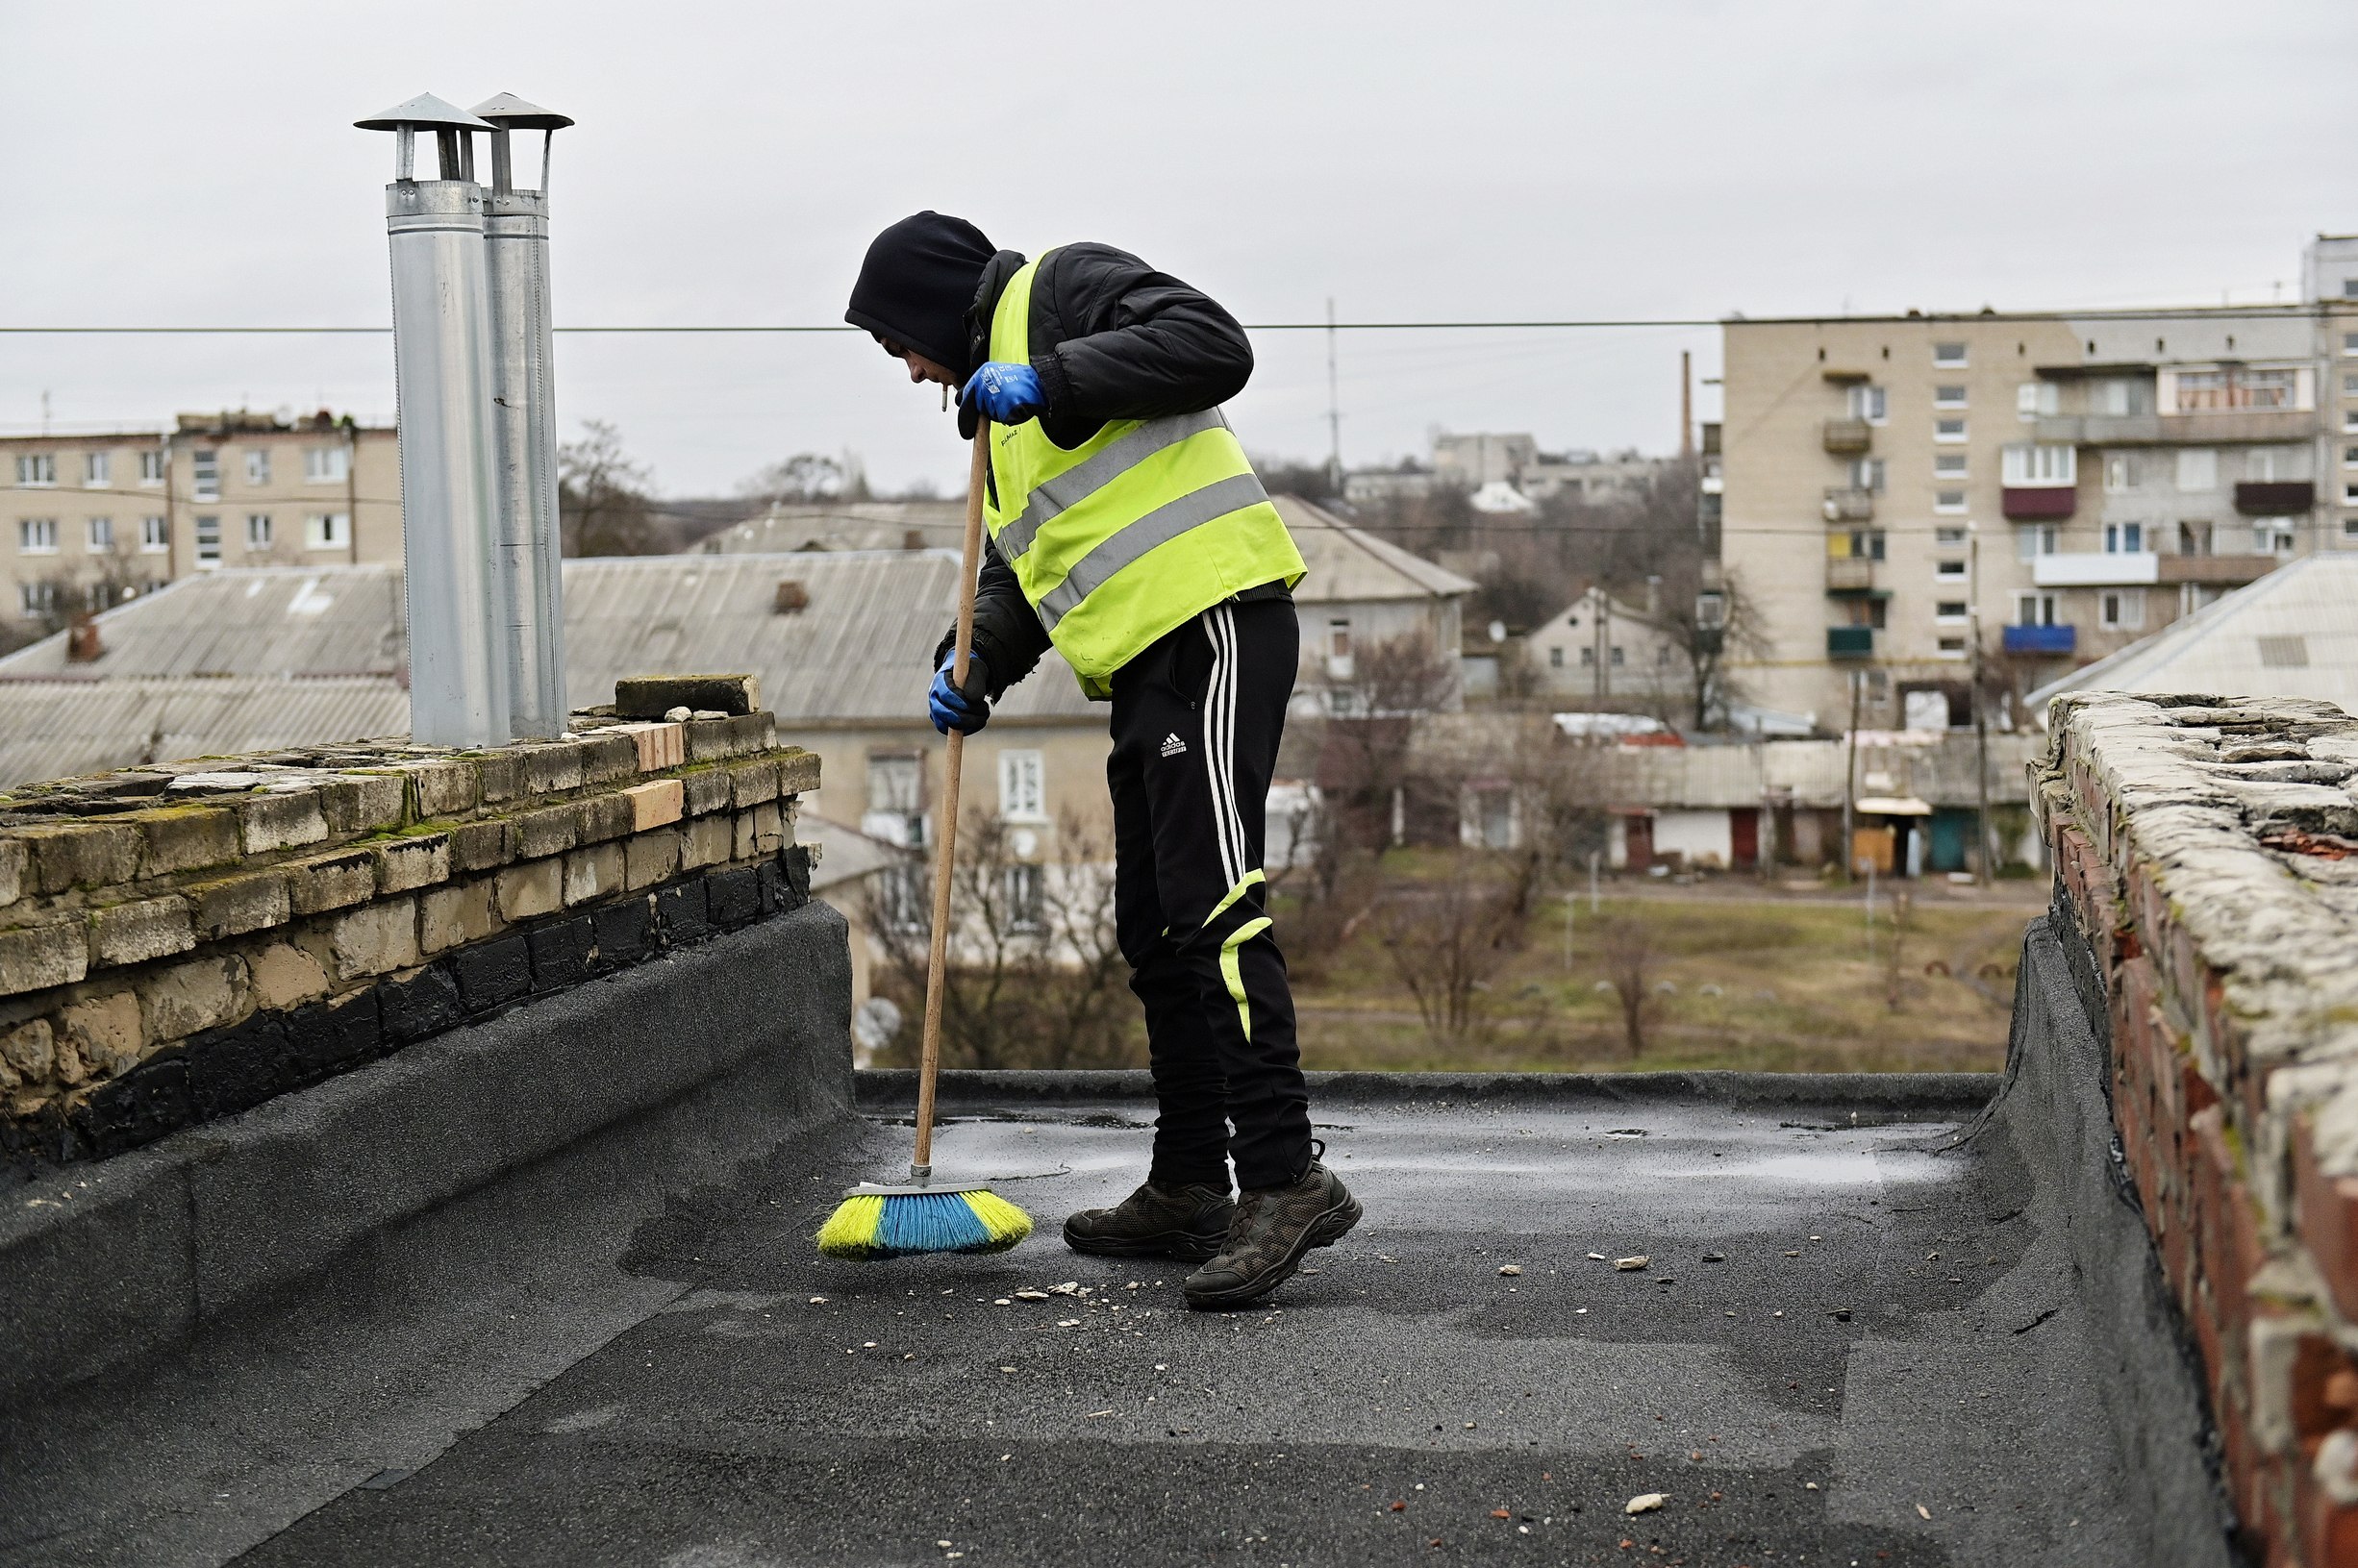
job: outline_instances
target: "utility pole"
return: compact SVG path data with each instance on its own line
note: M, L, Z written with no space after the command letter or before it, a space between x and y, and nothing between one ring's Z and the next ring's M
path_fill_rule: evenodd
M1335 494L1341 495L1342 484L1342 468L1340 451L1340 423L1337 330L1334 299L1330 295L1326 301L1327 316L1327 367L1329 386L1329 401L1328 419L1330 431L1329 481Z
M1842 821L1842 856L1845 881L1855 875L1856 753L1864 683L1864 672L1854 669L1850 673L1851 698L1845 764L1845 789Z
M1595 709L1602 713L1609 692L1607 667L1610 646L1610 598L1600 582L1593 590L1593 696Z
M1977 527L1969 523L1969 558L1970 577L1969 634L1971 640L1971 706L1975 732L1977 802L1976 826L1980 851L1976 859L1977 884L1986 888L1990 884L1994 857L1990 820L1988 730L1984 695L1984 657L1979 592L1979 540Z
M1692 460L1694 456L1694 429L1692 411L1691 351L1682 350L1680 355L1681 368L1679 454L1682 460Z

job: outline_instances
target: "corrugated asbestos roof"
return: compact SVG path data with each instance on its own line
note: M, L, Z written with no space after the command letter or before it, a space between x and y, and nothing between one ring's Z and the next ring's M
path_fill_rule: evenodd
M2032 709L2044 715L2046 700L2063 692L2084 690L2253 696L2295 696L2323 699L2358 713L2358 554L2331 553L2297 559L2120 652L2070 673L2031 694Z
M407 695L390 677L314 680L171 678L92 681L17 681L0 684L0 787L137 764L408 734Z
M116 607L97 616L105 656L93 664L69 664L63 634L0 660L0 681L37 675L67 678L394 675L402 660L400 572L394 566L349 566L217 571L179 579L158 592Z

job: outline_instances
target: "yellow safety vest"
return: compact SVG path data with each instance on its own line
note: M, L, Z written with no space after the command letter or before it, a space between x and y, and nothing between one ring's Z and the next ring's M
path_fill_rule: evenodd
M990 428L993 494L987 499L985 521L1058 650L1092 699L1108 698L1112 674L1174 628L1233 594L1272 582L1296 583L1306 570L1300 555L1218 409L1196 414L1107 422L1087 441L1069 451L1051 442L1037 420ZM1031 286L1043 256L1022 266L1008 283L993 312L990 358L1028 365Z

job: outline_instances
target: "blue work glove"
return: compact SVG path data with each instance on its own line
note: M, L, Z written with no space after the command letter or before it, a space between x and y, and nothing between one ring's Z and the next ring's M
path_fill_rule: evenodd
M947 734L953 728L967 735L980 731L989 721L987 671L980 657L969 656L966 684L963 692L952 681L953 655L944 655L928 693L929 715L938 732Z
M1045 411L1045 398L1037 373L1027 364L1004 361L989 361L980 366L959 394L961 407L970 412L978 411L997 424L1012 425L1033 419Z

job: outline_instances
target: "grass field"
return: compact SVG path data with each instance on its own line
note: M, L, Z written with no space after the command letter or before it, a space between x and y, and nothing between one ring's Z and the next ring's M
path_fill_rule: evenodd
M1715 1068L1769 1071L1994 1071L2003 1065L2014 971L2024 927L2044 904L2041 887L2024 884L1985 895L1933 884L1918 891L1893 986L1891 902L1883 897L1870 929L1862 899L1785 895L1734 883L1604 897L1594 914L1586 896L1577 899L1567 967L1564 900L1551 900L1531 925L1527 940L1484 989L1481 1026L1455 1047L1432 1039L1373 923L1303 973L1295 984L1304 1064L1311 1069L1604 1071ZM1656 954L1645 986L1654 1014L1642 1056L1629 1055L1618 997L1606 988L1601 926L1611 921L1643 922Z

